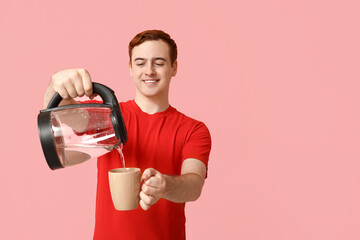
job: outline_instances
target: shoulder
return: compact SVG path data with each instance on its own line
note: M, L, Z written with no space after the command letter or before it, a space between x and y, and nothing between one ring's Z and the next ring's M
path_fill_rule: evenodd
M131 100L130 100L123 102L119 102L119 105L121 109L126 109L126 110L130 108L131 106Z
M135 112L131 103L131 100L130 100L123 102L119 102L119 106L121 111L124 116L124 114L126 115L131 113L129 112Z
M210 132L208 128L204 122L191 117L187 115L176 110L176 111L178 115L181 120L180 122L180 126L187 130L190 135L194 134L195 133L199 134L200 133L203 135L208 135L206 136L210 137Z
M184 124L188 124L196 126L200 125L205 126L205 123L199 120L189 116L188 115L181 112L176 109L175 109L176 114L177 114L181 117L182 121Z
M201 161L207 166L212 143L210 132L204 122L198 120L188 116L182 113L183 117L183 123L186 129L184 141L184 146L182 150L182 160L193 158Z

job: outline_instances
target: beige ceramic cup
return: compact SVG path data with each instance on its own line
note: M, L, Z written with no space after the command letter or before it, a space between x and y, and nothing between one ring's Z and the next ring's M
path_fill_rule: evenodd
M112 199L116 210L122 211L127 210L132 210L137 208L139 204L139 196L141 184L141 172L140 168L117 168L111 170L108 172L109 178L109 182Z

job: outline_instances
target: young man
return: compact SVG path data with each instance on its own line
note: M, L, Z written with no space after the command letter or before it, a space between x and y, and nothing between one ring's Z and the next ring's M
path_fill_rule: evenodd
M123 149L127 167L138 167L143 170L142 178L144 182L140 193L140 208L130 211L115 211L111 198L108 181L108 170L119 167L120 161L117 151L113 151L103 156L98 159L98 178L96 208L96 218L94 239L185 239L185 202L194 201L199 198L205 180L211 144L210 134L206 126L201 122L188 117L178 111L169 104L169 90L171 78L177 74L177 48L175 43L167 33L159 30L148 30L138 34L129 42L129 68L136 87L135 99L120 104L128 135L128 140ZM87 96L92 97L92 83L89 73L84 69L70 69L57 72L53 75L44 97L45 107L56 91L63 97L62 104L71 104L75 102L74 98L80 96Z

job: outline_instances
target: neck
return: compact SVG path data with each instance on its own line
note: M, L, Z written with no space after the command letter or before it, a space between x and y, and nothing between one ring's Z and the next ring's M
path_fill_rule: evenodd
M167 95L162 97L161 96L157 97L147 97L143 95L136 92L135 101L142 111L149 114L153 114L159 112L165 111L169 106L169 102L168 97Z

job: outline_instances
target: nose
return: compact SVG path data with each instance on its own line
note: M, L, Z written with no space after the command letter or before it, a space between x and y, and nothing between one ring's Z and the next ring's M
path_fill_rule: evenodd
M155 74L155 70L153 64L149 63L149 65L148 63L145 70L145 74L151 76Z

